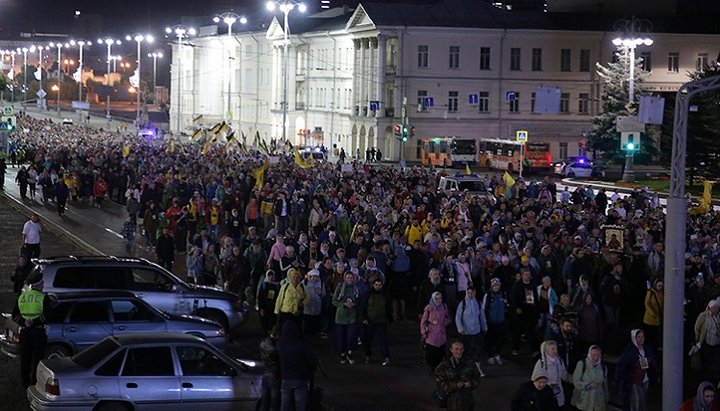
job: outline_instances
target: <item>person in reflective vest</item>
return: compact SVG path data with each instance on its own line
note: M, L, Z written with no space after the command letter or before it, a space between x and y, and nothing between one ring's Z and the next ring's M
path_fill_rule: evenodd
M38 364L43 357L47 339L45 327L46 319L50 309L50 301L43 291L43 282L42 273L34 273L26 280L26 285L18 298L13 311L13 319L20 325L20 344L21 378L23 387L26 388L35 383L35 375Z

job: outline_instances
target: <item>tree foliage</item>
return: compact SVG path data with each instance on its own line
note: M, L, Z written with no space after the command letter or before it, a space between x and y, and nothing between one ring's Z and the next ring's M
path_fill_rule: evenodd
M695 96L690 102L691 108L688 118L686 161L686 171L691 187L697 175L707 178L720 176L720 89ZM668 149L663 151L663 159L669 162L672 144L675 100L676 96L672 94L666 98L666 106L662 131L662 145ZM694 81L711 77L720 76L720 54L717 59L704 67L693 72L688 72L689 81Z
M626 155L620 149L620 134L616 128L616 121L618 116L626 116L631 114L627 107L628 99L630 56L628 50L616 52L616 60L608 63L604 66L597 62L597 73L604 85L601 97L601 112L593 118L593 128L588 134L588 144L590 149L600 153L603 159L616 163ZM634 74L634 90L636 106L642 91L642 84L647 75L642 69L642 59L636 58ZM656 153L656 149L651 140L643 134L640 151L634 154L638 162L645 162Z

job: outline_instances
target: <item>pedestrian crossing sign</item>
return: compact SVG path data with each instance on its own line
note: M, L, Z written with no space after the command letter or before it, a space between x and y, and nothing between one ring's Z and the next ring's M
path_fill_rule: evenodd
M516 141L519 142L527 142L528 140L528 131L524 130L517 130L516 133Z
M3 106L3 110L2 115L5 116L13 116L14 112L13 107L11 106Z

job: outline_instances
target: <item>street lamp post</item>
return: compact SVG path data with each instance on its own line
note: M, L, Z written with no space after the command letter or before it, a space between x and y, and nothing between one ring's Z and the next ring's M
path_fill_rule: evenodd
M15 75L16 77L15 70L15 58L16 52L17 51L13 50L10 52L11 58L11 66L12 76L11 81L12 79L11 98L11 102L14 103L15 87Z
M74 40L71 40L69 45L73 45L77 44L79 49L78 72L79 78L75 78L78 83L78 101L82 101L82 92L83 82L82 78L83 68L83 49L85 45L90 46L93 44L89 41L83 41L83 40L75 42Z
M232 38L232 28L233 24L239 21L242 24L247 24L247 19L243 16L241 16L233 12L225 12L213 18L214 23L218 23L221 21L227 25L228 29L227 35L228 39ZM225 112L229 115L231 108L231 87L232 71L231 54L228 48L228 60L226 80L227 82L227 106Z
M183 38L188 38L196 34L196 29L182 25L177 25L172 27L167 27L165 30L167 34L175 34L178 40L177 77L176 76L178 82L177 86L178 93L176 102L178 106L177 109L177 129L178 133L181 133L182 91L182 50Z
M283 81L282 124L282 136L283 140L287 140L287 127L288 105L288 97L287 99L289 77L288 73L289 65L289 57L288 53L289 39L289 34L288 17L290 12L297 6L299 11L303 14L306 10L306 6L302 3L296 0L283 0L279 1L268 1L266 4L267 10L274 11L276 7L284 14L284 34L283 61L284 70L283 77Z
M622 20L616 23L616 31L624 31L625 34L612 40L612 42L615 46L624 48L629 53L628 103L626 107L632 113L636 112L634 95L635 93L635 51L636 47L641 45L650 46L653 44L653 40L646 36L642 36L641 33L649 31L650 25L649 21L645 20L632 19L630 20ZM634 181L634 172L633 168L634 152L627 149L625 165L621 181L628 182Z
M26 93L27 91L27 52L30 50L26 47L22 47L24 48L18 48L17 51L23 53L23 106L24 106L27 99Z
M126 36L126 40L130 41L131 39L135 41L137 45L137 56L136 81L137 83L133 86L136 90L136 118L135 123L137 127L140 127L140 116L141 112L140 99L142 91L140 82L141 62L141 44L144 40L148 43L152 43L155 39L149 34L144 35L140 34L137 34L132 37L129 35Z
M107 47L107 78L106 85L111 86L110 76L111 72L110 72L112 44L120 45L122 41L118 40L109 37L105 39L99 39L97 44L102 44L104 43ZM111 119L110 108L110 99L111 89L107 90L106 105L106 118L109 125Z
M41 109L45 109L45 96L43 95L44 91L42 85L42 52L45 46L37 46L38 54L38 67L36 72L36 76L39 82L38 98L39 98L38 102ZM36 46L32 46L31 49L34 47Z
M148 56L149 57L153 58L153 83L152 81L153 88L152 88L154 92L156 85L157 62L158 57L159 58L163 58L163 53L159 52L152 52L154 53L149 53Z
M69 44L65 43L65 44L59 42L55 44L51 42L49 47L57 47L57 82L58 86L57 99L57 107L58 117L61 113L60 106L60 102L61 68L62 60L61 49L64 47L69 47Z

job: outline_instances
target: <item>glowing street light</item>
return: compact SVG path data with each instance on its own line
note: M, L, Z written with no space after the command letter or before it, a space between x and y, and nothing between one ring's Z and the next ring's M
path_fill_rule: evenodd
M63 47L67 47L71 46L67 43L63 43L65 44L59 42L54 44L52 42L48 44L51 47L57 47L57 81L59 85L61 82L61 69L62 59L61 50ZM61 113L60 108L60 90L58 90L57 97L57 107L58 117Z
M228 27L228 37L232 37L232 27L234 23L239 22L243 25L247 23L247 19L243 16L237 14L231 11L230 12L226 12L214 17L213 20L215 23L224 22Z
M140 77L141 67L141 42L153 43L154 39L151 35L137 34L133 36L127 35L126 38L127 41L134 40L137 45L137 69L135 74L130 79L133 86L137 89L136 104L137 113L135 123L138 128L140 125L141 109L140 105L141 89Z
M152 58L153 60L153 91L156 86L156 81L157 63L157 59L159 58L163 58L163 53L161 52L154 52L152 53L148 53L148 55L147 56Z
M304 4L296 0L280 0L278 1L268 1L266 4L267 9L272 12L277 8L284 14L284 36L283 59L283 65L284 69L283 78L282 126L282 136L283 140L287 140L287 132L288 100L287 96L288 90L288 81L289 57L288 53L289 39L289 33L288 16L291 11L297 7L299 12L304 13L307 9Z
M194 28L181 25L177 25L170 27L166 27L165 32L168 34L173 34L177 37L178 43L178 56L177 60L178 64L177 71L177 86L178 94L176 98L177 110L177 129L178 133L181 133L181 128L182 122L181 120L182 112L182 51L183 39L187 39L191 36L193 36L197 33Z
M24 106L27 99L26 92L27 94L27 52L31 50L30 49L26 47L22 47L22 48L19 47L16 49L17 53L23 52L23 106Z
M78 101L82 101L82 89L83 83L82 79L83 67L83 49L85 45L91 46L93 42L81 40L76 42L75 40L71 40L69 45L73 46L77 45L79 49L79 54L78 65L77 76L73 76L78 83Z
M98 39L98 44L105 44L107 47L107 76L106 85L111 86L110 76L111 72L110 73L111 57L112 45L119 45L122 43L120 40L109 37L105 39ZM111 119L110 108L110 90L107 90L108 93L106 99L106 118L108 122L108 126Z

